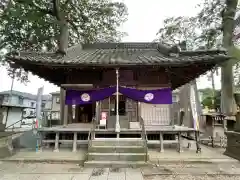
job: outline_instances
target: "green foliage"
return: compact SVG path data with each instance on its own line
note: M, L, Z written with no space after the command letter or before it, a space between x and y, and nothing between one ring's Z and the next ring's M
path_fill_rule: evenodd
M222 48L223 34L222 28L223 24L223 13L226 7L225 1L219 0L205 0L199 4L197 9L198 11L197 15L192 17L185 17L181 16L179 17L171 17L164 20L164 24L162 28L158 31L157 36L157 41L165 42L170 45L177 44L182 41L187 41L187 50L204 49L211 49ZM234 70L235 84L240 84L240 63L239 65L240 57L240 50L235 46L233 46L228 49L228 54L234 58L231 62L234 66L235 72ZM213 69L213 73L217 71L217 69ZM237 44L237 42L234 43Z
M176 44L180 41L187 41L188 45L188 49L208 49L220 47L222 43L222 33L221 29L222 20L221 13L225 6L223 1L217 0L205 0L200 4L196 10L200 9L196 16L190 17L171 17L164 20L164 24L157 34L160 41L164 41L171 44Z
M215 96L214 98L213 95L212 97L213 93L212 89L208 88L200 90L199 90L203 95L202 94L203 99L201 103L205 108L206 106L211 109L220 109L221 103L221 91L218 90L214 92Z
M118 31L118 27L127 19L127 8L124 3L112 2L109 0L2 0L0 3L0 50L5 49L8 51L14 50L29 51L42 51L43 47L50 51L56 51L58 48L58 42L60 34L60 21L59 17L61 17L67 25L69 34L68 39L68 46L72 46L81 43L91 43L99 41L103 42L118 41L125 35L125 33ZM57 12L56 7L61 12Z
M164 20L164 26L161 28L159 30L157 34L158 37L157 40L163 42L161 43L166 43L170 45L173 45L178 44L182 41L186 41L187 43L187 47L191 49L193 49L195 46L196 48L198 33L195 29L194 22L195 24L196 20L195 17L183 17L181 16L176 18L172 17L168 18Z
M33 50L40 51L44 45L49 50L56 50L57 46L57 41L59 33L59 23L53 8L53 0L9 0L9 2L1 5L5 7L3 11L1 12L0 21L1 26L0 33L2 37L2 42L6 42L5 48L8 47L17 50ZM90 43L98 41L110 41L119 40L123 34L116 29L126 20L127 10L125 4L117 2L113 3L108 0L67 0L65 1L60 1L60 8L68 23L69 33L69 47L78 43L86 42Z

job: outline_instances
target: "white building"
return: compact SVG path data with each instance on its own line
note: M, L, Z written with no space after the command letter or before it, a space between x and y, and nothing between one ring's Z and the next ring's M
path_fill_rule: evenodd
M14 124L14 127L19 127L26 122L32 122L34 118L36 115L36 105L37 95L33 95L33 94L16 91L3 91L5 92L0 92L0 111L2 115L2 124L5 124L7 128L8 127ZM43 110L50 109L51 109L51 95L43 95L42 100L42 106Z

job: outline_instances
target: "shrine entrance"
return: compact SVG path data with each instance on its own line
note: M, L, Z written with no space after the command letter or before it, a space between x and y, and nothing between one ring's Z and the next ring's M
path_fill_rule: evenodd
M95 115L95 103L91 104L77 105L75 108L75 113L76 123L91 123L93 118Z
M128 122L137 121L137 114L138 110L137 101L132 100L121 94L119 96L119 100L118 104L119 106L118 111L120 118L120 120L124 119ZM116 105L117 107L116 95L113 95L107 98L102 101L101 102L100 112L106 112L109 119L110 118L111 118L113 122L115 122L115 119L117 114L117 110ZM113 124L110 125L111 129L112 128L114 127L114 123Z

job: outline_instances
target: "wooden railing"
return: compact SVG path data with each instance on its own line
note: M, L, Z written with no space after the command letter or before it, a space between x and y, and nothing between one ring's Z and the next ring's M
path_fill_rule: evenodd
M96 125L97 121L95 117L92 119L92 127L90 131L89 130L88 139L88 148L92 146L92 141L95 137L95 133Z
M146 155L145 160L147 163L148 159L148 153L147 140L147 136L145 127L144 122L142 117L140 117L139 120L141 128L141 135L144 142L145 154Z

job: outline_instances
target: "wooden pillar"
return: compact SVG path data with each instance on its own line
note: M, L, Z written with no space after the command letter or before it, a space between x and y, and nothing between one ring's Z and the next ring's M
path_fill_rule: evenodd
M141 114L141 104L142 103L138 102L137 109L137 118L138 122L140 122ZM144 123L144 122L143 121L143 123Z
M215 126L215 119L216 118L212 117L212 136L211 138L212 144L213 149L215 145L214 143L215 137L214 138ZM196 138L196 140L197 140L197 139Z
M197 153L201 152L200 141L200 132L199 131L195 131L195 135L196 145L196 149L197 147L196 153Z
M72 105L67 105L68 113L68 122L69 124L73 123L73 118L72 109Z
M60 114L61 124L65 125L66 122L64 121L65 113L64 115L65 110L64 112L65 106L65 97L66 93L65 95L66 91L62 88L60 88Z
M100 119L100 103L98 100L96 103L96 111L95 109L96 113L95 111L96 116L95 114L96 119L95 120L97 121L97 125L99 123ZM110 116L110 115L111 114L107 115Z
M66 90L62 88L60 90L60 115L61 121L64 127L65 126L68 124L68 106L65 104Z
M163 139L163 134L164 133L160 132L160 152L164 152L164 148Z
M79 122L79 117L80 119L79 114L79 105L76 105L75 108L75 118L74 122L77 123Z
M181 132L178 132L178 136L177 134L178 138L178 151L179 153L183 152L182 147L182 141Z
M174 113L173 104L170 104L169 107L169 112L170 110L169 114L170 112L169 118L170 116L170 125L173 126L175 125L174 118Z
M73 150L71 151L76 152L77 152L77 132L74 132L73 146Z

